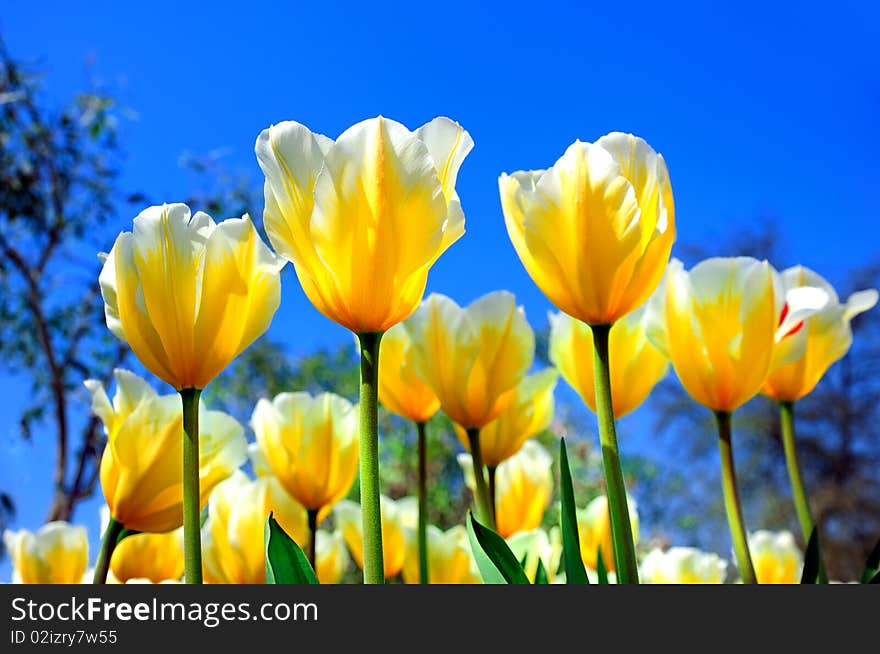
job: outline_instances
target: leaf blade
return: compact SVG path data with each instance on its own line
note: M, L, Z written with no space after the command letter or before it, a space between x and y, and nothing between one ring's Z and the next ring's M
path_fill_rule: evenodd
M804 564L800 584L817 584L818 578L820 563L820 557L818 535L816 528L814 527L809 538L806 550Z
M560 442L560 516L563 547L563 560L567 584L590 584L581 555L574 496L572 482L564 437Z
M484 583L491 584L526 584L530 583L521 565L502 537L490 529L480 524L469 511L467 519L467 526L473 552Z
M298 545L283 529L275 519L271 511L267 518L264 533L266 584L320 584L306 556Z

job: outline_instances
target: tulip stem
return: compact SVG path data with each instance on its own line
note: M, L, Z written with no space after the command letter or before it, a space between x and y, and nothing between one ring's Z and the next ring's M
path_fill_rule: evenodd
M316 562L317 530L317 525L318 509L307 509L307 516L309 535L308 560L314 570L317 571Z
M93 582L95 584L106 584L108 573L113 552L124 530L122 523L111 517L105 530L95 568Z
M378 441L378 392L379 350L382 332L363 332L358 335L361 353L360 382L360 466L359 470L360 484L360 498L362 510L363 556L364 584L384 584L384 568L381 524Z
M591 325L594 343L594 372L597 414L603 458L603 463L611 524L613 551L618 582L622 584L639 584L634 542L617 440L615 421L612 402L609 360L609 337L611 325L602 325Z
M183 414L183 516L185 584L202 584L202 568L200 534L201 523L200 516L199 459L199 401L201 390L192 387L180 390Z
M497 522L496 488L496 476L497 466L487 465L488 488L490 504L493 518Z
M757 580L749 550L748 539L743 517L737 483L733 455L732 445L731 414L725 411L714 411L718 429L721 460L722 482L726 513L739 569L743 582L750 584L756 584Z
M485 476L479 437L480 428L467 428L467 435L471 454L475 485L475 499L480 521L493 530L497 530L491 506L492 506Z
M417 534L419 569L419 584L429 584L427 528L427 444L426 430L427 423L423 421L416 422L418 441L418 525Z
M780 406L781 430L787 468L790 480L797 515L805 542L809 541L815 526L809 505L796 450L796 436L794 420L794 403L790 401L781 401ZM818 579L819 583L828 583L827 575L820 555L819 560Z

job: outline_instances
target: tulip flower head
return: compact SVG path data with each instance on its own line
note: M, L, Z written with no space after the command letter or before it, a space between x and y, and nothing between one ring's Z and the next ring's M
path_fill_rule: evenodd
M481 584L481 578L474 559L466 530L462 525L456 525L444 532L433 525L427 525L428 556L428 584ZM416 532L413 528L405 528L406 552L402 573L404 582L408 584L419 584L419 563Z
M826 280L811 270L802 266L796 266L783 271L780 275L783 288L787 291L800 287L814 287L822 289L828 296L828 302L822 309L794 327L797 331L786 339L787 348L799 347L799 355L787 357L792 360L772 371L764 382L763 393L778 401L795 401L810 393L831 365L846 354L852 342L850 323L855 316L870 309L877 303L878 293L875 289L864 290L852 294L845 303L841 303L835 290Z
M464 233L464 217L455 187L458 170L474 143L463 127L446 118L437 118L412 132L398 122L380 116L354 125L334 141L290 120L261 131L255 146L257 158L266 178L264 224L274 249L293 264L306 296L321 313L356 333L383 332L408 317L417 307L423 295L429 270L438 257Z
M593 570L597 569L599 551L601 550L603 562L607 571L611 572L615 571L615 566L608 501L604 494L595 498L583 509L577 509L577 517L581 555L585 566ZM630 497L627 501L634 542L638 543L639 521L636 503Z
M495 482L495 515L497 531L501 536L506 538L518 532L531 530L540 526L544 513L548 506L552 495L553 484L552 457L543 446L533 440L528 440L515 455L502 462L497 468ZM458 461L463 471L466 483L475 493L475 484L472 461L469 454L458 454Z
M534 334L526 319L522 308L517 308L513 294L505 291L496 291L480 298L464 309L446 296L432 293L405 324L412 341L416 370L439 398L442 409L452 420L465 429L483 427L499 416L512 399L516 387L525 377L534 357Z
M193 215L184 203L145 208L134 220L133 231L120 234L105 261L99 277L107 325L116 336L129 344L137 357L148 370L178 390L189 388L202 389L236 357L267 329L280 302L280 271L284 264L261 240L248 215L216 224L206 213L198 212Z
M620 418L637 408L646 398L653 388L668 372L668 360L646 337L647 309L644 305L614 323L609 338L611 395L615 418ZM549 357L554 366L558 368L563 377L578 393L586 405L596 413L596 396L593 365L594 345L592 329L587 325L563 313L550 313Z
M114 371L116 392L111 402L102 384L94 380L86 380L85 385L92 394L92 412L103 421L107 440L100 466L101 486L112 517L130 530L153 533L170 531L182 525L183 484L181 464L182 452L182 420L179 397L175 394L161 396L142 378L126 370L118 369ZM200 436L199 467L201 506L205 505L212 490L219 482L228 477L247 459L247 445L242 426L232 417L220 411L209 411L202 405L199 410Z
M555 369L549 368L524 378L514 390L507 406L496 419L481 428L480 435L481 450L484 464L494 468L517 453L526 441L549 427L553 419L554 409L554 398L553 393L558 375ZM457 424L454 425L455 432L465 449L470 449L465 430Z
M649 308L648 335L654 345L669 357L683 386L696 401L714 411L732 412L759 392L769 372L795 353L784 349L784 339L791 337L798 324L823 307L828 298L824 290L814 287L800 287L784 291L770 264L747 257L707 259L686 272L681 262L674 260L670 263L664 289L655 296Z
M88 563L88 540L85 528L60 521L53 521L44 525L34 532L23 529L17 532L9 530L3 531L4 543L11 559L13 571L13 583L36 584L78 584L82 582Z
M378 396L380 401L388 411L417 423L426 422L440 409L440 403L432 389L416 372L412 345L408 331L401 323L389 329L382 337L380 355Z
M688 547L672 547L665 551L659 548L652 549L643 559L639 569L642 583L651 584L724 584L728 563L715 554Z
M548 532L540 528L527 531L521 531L514 534L508 539L508 544L518 561L525 560L524 571L531 582L536 583L539 561L547 576L547 583L561 583L564 577L556 574L559 569L562 555L562 543L560 529L555 526Z
M242 471L236 471L232 476L218 485L212 493L208 507L208 519L203 528L202 538L205 579L207 583L265 584L265 562L264 533L267 517L271 511L283 530L296 542L302 546L309 540L305 509L288 494L274 477L260 477L251 481Z
M260 399L252 415L251 425L256 435L257 442L268 467L288 492L307 509L319 511L318 518L323 518L334 504L346 495L356 476L358 464L357 408L345 399L332 393L324 393L314 396L304 392L278 394L272 401Z
M788 531L773 532L761 530L749 535L749 546L757 579L759 584L795 584L799 583L803 565L803 560L801 552L795 542L793 535Z
M611 324L643 304L654 291L662 277L675 237L673 196L665 161L642 138L613 131L592 144L576 141L552 167L546 170L523 171L500 175L499 186L507 230L515 249L531 278L552 303L565 313L589 325Z
M351 559L344 539L339 529L332 532L319 531L317 535L316 548L316 575L320 583L326 585L338 584L349 565Z
M165 533L138 533L126 536L118 543L113 551L110 563L110 572L119 583L127 583L131 580L146 580L153 583L180 579L184 574L183 533L181 528Z
M381 508L381 527L383 550L384 573L386 579L391 578L400 573L403 567L406 554L405 535L405 524L411 523L409 502L401 505L383 494L380 498ZM361 506L349 500L342 500L335 506L334 511L337 527L342 534L358 567L363 568L363 547Z

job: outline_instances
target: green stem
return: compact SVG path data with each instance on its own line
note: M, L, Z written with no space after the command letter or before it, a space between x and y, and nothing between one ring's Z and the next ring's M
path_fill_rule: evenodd
M185 388L180 391L183 414L183 516L185 584L202 584L202 568L200 534L201 523L200 518L199 459L199 401L201 389Z
M417 532L419 567L419 584L429 584L427 528L427 454L426 422L416 422L418 438L418 528Z
M491 508L493 519L497 522L497 511L496 488L496 476L497 466L487 465L488 486L490 506Z
M318 509L307 509L307 518L309 534L308 560L311 565L313 570L317 572L316 559L317 533L317 525Z
M802 477L796 450L796 437L794 419L794 403L790 401L781 401L780 409L782 436L787 468L790 480L797 515L805 543L809 541L815 527ZM819 562L818 579L820 583L827 583L828 581L823 561L820 555Z
M470 428L466 430L469 443L475 482L475 499L480 522L494 530L497 529L492 510L492 506L486 481L479 438L479 428Z
M609 359L609 337L611 325L591 325L594 343L594 379L597 413L603 458L603 464L611 523L613 550L618 583L625 584L639 584L636 556L625 487L618 448L611 390Z
M758 584L749 550L747 533L745 527L741 506L736 477L731 440L731 413L717 410L715 414L718 430L721 461L722 480L725 508L739 570L744 583L753 584Z
M110 516L109 522L105 531L102 541L94 572L93 584L106 584L107 577L113 552L117 543L121 540L120 536L124 530L122 524Z
M379 350L382 332L365 332L358 335L361 353L360 404L360 497L362 510L363 558L364 584L383 584L385 580L381 526L378 441L378 396Z

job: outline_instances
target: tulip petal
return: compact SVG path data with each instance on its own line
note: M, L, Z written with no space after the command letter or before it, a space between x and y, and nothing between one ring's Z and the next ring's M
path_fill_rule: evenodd
M456 122L444 117L437 117L414 131L414 136L424 143L434 163L447 202L451 202L454 196L458 171L467 154L473 149L474 143L469 133Z

